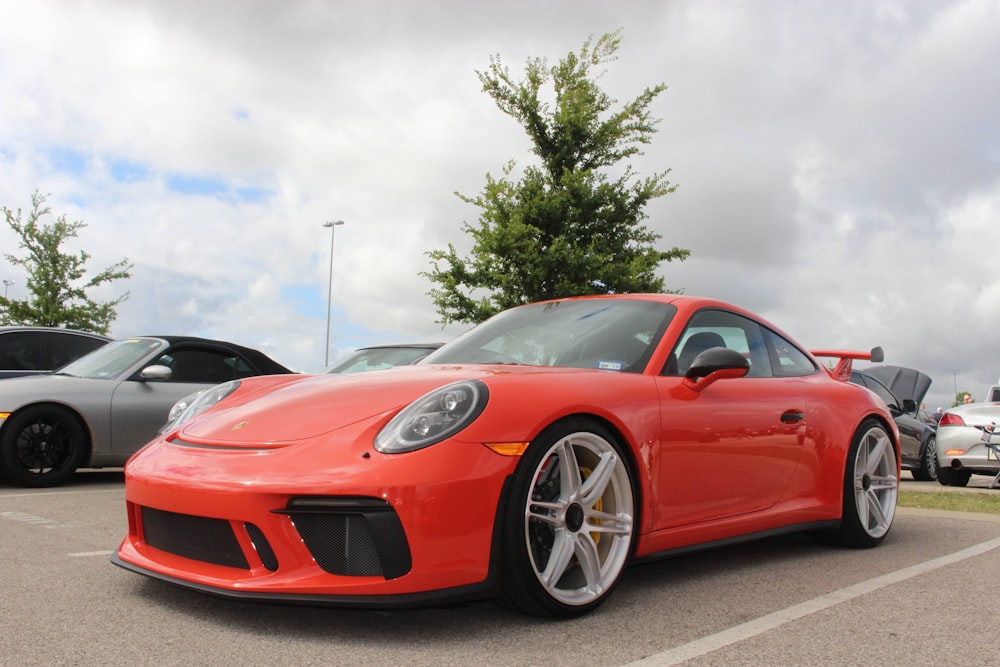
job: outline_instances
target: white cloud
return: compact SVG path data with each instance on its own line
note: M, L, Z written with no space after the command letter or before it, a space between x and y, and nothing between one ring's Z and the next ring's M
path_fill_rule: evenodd
M922 368L936 379L928 403L950 402L955 388L979 393L999 375L1000 288L990 256L1000 229L1000 77L989 64L1000 61L1000 5L994 0L767 3L738 0L607 3L601 0L514 1L488 6L461 1L334 3L310 1L0 1L0 77L6 83L0 113L0 205L26 208L32 191L48 192L54 212L87 223L78 244L92 254L95 271L126 256L136 265L133 280L100 293L105 299L129 289L113 333L187 333L222 337L265 348L279 360L302 370L317 370L324 358L330 237L322 222L341 218L334 255L332 352L368 343L447 339L428 296L426 250L469 244L460 226L478 215L452 193L473 194L510 159L532 161L521 128L497 110L474 75L496 54L518 76L527 57L561 58L589 36L624 28L619 61L608 66L601 84L622 101L661 81L670 86L653 105L661 130L635 167L644 174L668 170L679 191L650 205L648 225L663 235L663 245L691 248L691 260L662 267L669 287L734 301L764 315L811 347L884 345L890 362ZM24 280L2 260L0 273ZM3 254L15 249L0 229Z

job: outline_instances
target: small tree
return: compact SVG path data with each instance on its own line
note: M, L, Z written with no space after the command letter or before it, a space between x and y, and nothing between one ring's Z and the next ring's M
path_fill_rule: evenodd
M14 212L5 207L1 208L8 225L19 237L19 247L28 252L24 258L6 254L6 259L14 265L23 267L28 274L26 285L31 297L24 300L14 300L0 296L0 321L5 324L74 328L106 334L116 316L116 307L128 297L128 292L110 302L98 303L89 298L86 293L89 289L114 280L130 278L132 266L126 258L84 281L85 270L84 265L91 256L82 250L78 255L62 253L59 248L66 239L78 236L78 230L87 226L81 221L67 222L66 216L59 216L52 225L41 222L42 217L52 214L50 208L45 205L47 197L36 191L31 197L32 209L23 221L21 208Z
M639 179L627 164L613 181L605 171L640 153L640 145L648 144L659 120L652 119L647 107L666 88L663 84L650 88L615 112L610 109L616 102L598 87L592 69L613 61L620 42L619 31L585 42L579 54L571 53L551 69L543 58L528 60L525 80L514 81L498 56L491 57L489 70L476 74L500 110L523 125L541 166L526 166L520 181L511 182L516 163L508 162L499 180L487 174L485 189L476 197L456 195L481 209L478 227L465 223L462 228L476 240L470 258L460 258L453 245L427 253L434 267L423 274L438 286L430 290L442 322L479 322L508 307L542 299L598 293L664 291L664 279L654 274L661 261L686 260L690 251L676 247L664 252L653 246L661 237L640 224L647 216L642 210L651 200L676 190L666 179L669 170ZM551 82L554 92L555 108L541 100L542 88Z

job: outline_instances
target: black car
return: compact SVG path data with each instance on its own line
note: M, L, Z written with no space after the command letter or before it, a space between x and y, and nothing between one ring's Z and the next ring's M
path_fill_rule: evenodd
M46 374L75 360L110 342L111 338L91 332L59 328L23 326L0 327L0 379L29 375Z
M878 395L888 406L900 433L902 469L910 470L915 480L932 481L937 479L936 426L919 419L919 406L931 383L929 376L913 369L895 366L876 366L862 370L852 370L851 382L866 387Z

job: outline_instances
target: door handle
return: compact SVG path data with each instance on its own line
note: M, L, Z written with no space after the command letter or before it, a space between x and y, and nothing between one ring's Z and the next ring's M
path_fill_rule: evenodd
M804 414L802 411L794 410L790 410L785 412L781 415L781 423L796 423L800 422L804 420Z

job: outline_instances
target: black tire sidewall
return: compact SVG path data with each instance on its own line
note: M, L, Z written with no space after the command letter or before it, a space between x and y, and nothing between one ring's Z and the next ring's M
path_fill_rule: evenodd
M85 452L84 431L75 418L65 410L57 407L37 406L28 408L14 415L6 425L0 447L0 466L6 479L23 486L40 488L59 485L70 479L83 462ZM73 443L74 449L67 464L57 471L41 474L35 474L26 469L17 454L17 440L19 435L27 426L43 418L57 420L67 430Z

